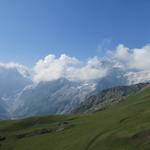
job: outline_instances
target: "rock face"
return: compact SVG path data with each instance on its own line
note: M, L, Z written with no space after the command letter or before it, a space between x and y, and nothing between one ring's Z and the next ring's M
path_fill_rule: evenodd
M20 118L28 116L38 115L57 114L69 113L70 112L76 107L80 104L80 102L84 100L86 96L87 96L95 90L95 84L93 83L85 83L73 82L69 81L66 79L59 79L59 80L48 82L42 82L35 86L31 87L30 87L21 92L16 99L16 100L13 112L13 118Z
M129 86L120 86L104 90L96 94L89 97L83 102L81 103L79 107L73 110L73 113L84 113L88 112L102 109L111 104L116 103L123 99L124 96L127 96L131 94L139 91L145 87L150 85L149 83L142 83L138 84Z

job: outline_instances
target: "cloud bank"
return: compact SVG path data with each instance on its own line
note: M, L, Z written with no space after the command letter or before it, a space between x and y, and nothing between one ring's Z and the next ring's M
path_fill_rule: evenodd
M115 62L119 64L123 67L129 69L136 69L140 71L141 70L150 70L150 44L147 45L140 49L141 48L130 49L121 44L119 45L118 45L114 54L114 59L117 61Z
M52 54L50 54L44 58L38 61L33 68L33 72L31 76L31 78L34 83L38 83L41 81L49 81L56 80L60 78L65 78L69 80L78 81L86 81L100 79L108 75L113 68L119 68L119 69L124 71L126 73L124 74L128 79L130 84L131 83L135 83L147 81L150 81L150 44L148 44L141 48L135 48L131 49L127 47L122 44L119 44L115 49L111 51L109 50L104 58L100 58L96 56L92 58L90 58L84 61L82 61L74 57L68 56L66 54L62 54L58 57ZM27 68L19 64L13 63L3 64L5 63L0 63L0 68L12 69L13 68L17 69L23 76L27 76L28 74Z
M107 68L104 68L102 65L101 61L96 57L90 59L85 62L80 61L76 58L74 57L70 57L64 54L63 53L60 57L56 58L56 56L50 54L43 59L39 60L36 64L34 68L33 79L34 82L44 81L48 81L55 80L61 78L66 78L70 80L84 80L82 81L96 79L105 76L107 73Z
M6 70L14 69L18 71L22 76L27 77L29 76L29 73L27 67L24 66L20 64L11 62L12 63L0 63L0 69L8 69Z

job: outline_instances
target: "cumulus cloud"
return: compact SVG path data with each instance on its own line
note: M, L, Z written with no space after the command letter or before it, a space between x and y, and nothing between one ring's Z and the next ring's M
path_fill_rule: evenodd
M121 44L119 45L118 45L114 54L114 59L116 62L116 64L120 64L120 66L125 68L128 69L146 70L150 70L150 44L147 45L142 48L140 48L130 49Z
M127 47L126 48L123 44L119 44L114 51L109 51L109 55L105 56L104 59L99 59L101 58L95 57L91 58L84 62L77 59L78 58L68 56L64 54L57 58L56 56L51 54L40 60L35 65L32 77L34 82L47 81L56 80L63 77L68 79L71 80L78 80L83 81L92 80L105 77L109 72L110 68L117 67L121 69L126 70L126 75L128 75L130 79L135 77L136 75L134 74L140 75L140 76L139 80L143 81L146 78L146 80L149 79L149 73L146 73L146 77L145 76L145 72L142 71L150 72L150 46L149 44L145 46L142 48L137 48L131 49Z
M29 76L28 69L24 66L23 65L11 62L12 63L0 63L0 68L3 69L16 69L22 76L27 77Z
M76 80L83 80L81 81L89 80L93 80L95 79L105 77L108 72L108 68L103 66L102 62L96 57L89 59L82 67L76 68L70 68L67 76L68 76L69 79Z
M55 55L51 55L51 54L47 56L43 59L39 60L36 64L34 68L33 79L34 82L45 81L49 81L58 79L62 77L65 77L66 75L66 73L69 65L70 66L78 63L78 60L76 58L67 56L68 55L63 54L58 58L57 59Z
M36 64L34 68L33 79L34 82L47 81L55 80L63 77L68 79L71 80L90 80L98 78L100 78L106 75L107 71L107 69L105 68L103 68L101 61L96 57L92 58L85 62L80 61L76 58L74 57L70 57L64 54L63 54L58 58L57 59L55 55L51 55L51 54L40 60L36 63Z
M113 69L117 67L118 68L124 72L130 83L135 83L147 81L150 81L150 44L148 44L141 48L135 48L131 49L127 47L122 44L119 44L116 48L115 50L110 51L102 58L96 57L90 58L84 61L82 61L74 57L67 56L66 54L63 54L58 57L54 55L50 54L44 58L38 61L33 68L32 74L31 76L34 83L38 83L41 81L49 81L56 80L60 78L65 78L69 80L82 81L86 81L98 79L102 78L108 75ZM28 69L22 65L15 63L11 63L3 64L5 63L0 63L0 68L11 69L15 69L21 74L26 77L28 76L29 77Z
M150 70L150 45L146 45L146 46L140 49L133 49L133 53L130 60L130 67L139 69L144 70Z
M148 44L145 46L141 48L138 48L130 49L126 47L122 44L118 45L115 51L111 52L110 52L113 59L112 58L114 65L114 66L118 67L126 71L126 73L125 75L128 79L129 84L135 84L137 83L150 81L150 44Z

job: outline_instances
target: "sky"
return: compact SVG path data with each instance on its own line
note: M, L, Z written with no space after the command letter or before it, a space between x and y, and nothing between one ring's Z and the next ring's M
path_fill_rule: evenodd
M119 44L123 44L131 49L134 48L141 48L150 42L150 0L77 0L12 0L0 0L0 62L14 62L19 63L31 68L42 58L50 54L54 54L58 57L63 54L83 60L94 57L94 56L103 57L109 49L113 50Z

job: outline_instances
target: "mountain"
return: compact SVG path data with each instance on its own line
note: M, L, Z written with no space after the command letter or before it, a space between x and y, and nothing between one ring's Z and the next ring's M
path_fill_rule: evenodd
M41 150L50 150L48 149L57 150L120 150L149 150L150 148L150 97L150 87L145 87L145 88L131 95L124 98L121 102L100 111L97 111L91 114L75 115L48 116L32 117L21 120L3 121L0 122L0 149L3 150L21 150L34 150L32 149Z
M18 69L14 67L15 68L11 68L1 67L0 65L0 119L8 118L9 114L9 110L12 105L14 102L15 97L18 92L22 91L23 88L32 83L30 79L22 74L21 73Z
M11 110L12 118L17 118L36 115L58 114L70 113L75 108L80 105L80 103L86 99L87 97L104 89L106 89L114 86L127 84L127 82L125 78L123 73L115 69L113 69L107 77L93 81L85 81L81 82L77 81L71 81L64 78L52 81L40 82L39 84L30 86L21 91L17 96Z
M128 79L128 78L125 74L125 72L118 68L114 68L116 67L112 68L111 68L108 73L107 76L106 76L103 78L96 80L96 88L98 92L102 90L117 86L126 85L128 85L129 84Z
M18 68L8 68L0 67L0 96L3 97L8 97L13 95L17 93L22 90L25 86L32 83L30 79L22 75L17 69Z
M9 119L10 117L8 110L8 107L6 103L3 99L0 99L0 119Z
M23 117L36 115L57 114L69 113L70 112L74 109L74 107L78 106L80 102L84 100L86 96L90 95L95 89L95 85L92 81L92 83L87 83L73 82L63 78L58 80L47 82L41 82L37 85L33 86L27 88L22 91L21 92L16 99L14 105L14 110L12 110L13 114L13 118L18 118Z
M133 74L126 74L126 72L119 68L115 67L110 68L108 74L104 77L99 79L87 81L72 81L65 78L61 78L57 80L49 81L42 81L38 83L34 83L30 80L30 76L23 72L27 72L21 69L16 67L0 67L0 102L1 100L0 107L6 110L2 114L6 113L9 118L19 118L37 115L60 114L67 114L73 111L74 109L79 107L81 103L87 100L89 96L96 94L105 89L111 88L117 86L129 85L135 82L135 78L133 79ZM0 115L0 119L4 119L4 115ZM143 73L138 80L139 82L143 75ZM146 79L150 79L147 76ZM134 80L132 82L131 78ZM144 74L145 76L145 71ZM141 80L144 81L146 80Z
M101 91L105 89L111 88L115 86L129 85L128 79L124 72L121 70L117 68L112 68L106 77L100 79L89 81L71 81L64 78L61 78L57 80L41 82L35 85L35 84L28 86L25 88L19 93L18 93L12 106L11 107L11 118L20 118L30 116L40 115L57 114L66 114L71 113L74 109L79 107L81 103L84 103L89 96L96 94Z
M119 86L115 87L100 91L100 92L87 98L87 99L80 104L80 106L73 110L73 113L82 113L94 111L103 109L108 106L114 104L112 103L117 103L124 99L124 97L129 96L127 95L133 94L139 91L148 86L150 86L150 83L141 83L137 84L128 86Z

